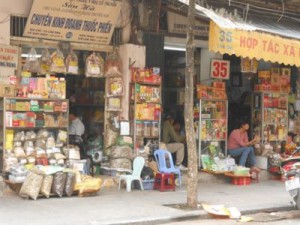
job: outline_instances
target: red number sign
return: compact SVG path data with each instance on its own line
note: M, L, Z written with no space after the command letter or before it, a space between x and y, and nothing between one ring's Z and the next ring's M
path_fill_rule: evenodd
M230 67L230 61L225 60L221 60L213 59L211 62L211 78L222 79L229 79Z

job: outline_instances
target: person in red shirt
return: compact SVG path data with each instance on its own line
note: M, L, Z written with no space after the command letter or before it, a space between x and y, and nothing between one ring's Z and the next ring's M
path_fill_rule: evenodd
M255 158L254 149L252 146L260 141L260 136L256 136L252 139L254 140L249 141L248 136L249 124L246 120L242 120L238 129L233 130L230 135L228 141L228 153L233 157L240 157L239 161L239 165L244 166L246 165L246 162L249 157L250 163L251 171L255 172L256 171L260 171L260 169L255 166Z

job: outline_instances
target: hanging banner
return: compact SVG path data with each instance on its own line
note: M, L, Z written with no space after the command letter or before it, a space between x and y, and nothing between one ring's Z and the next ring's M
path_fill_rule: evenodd
M122 0L44 0L34 0L26 25L24 33L24 36L54 40L55 40L90 43L108 45L110 42L114 29L116 21L119 15L122 3Z
M6 77L10 76L15 75L15 70L17 70L18 64L18 54L19 50L18 47L14 46L6 45L0 45L0 77ZM1 82L0 83L4 82L0 79Z
M227 29L218 27L213 21L210 22L209 43L209 51L219 52L222 54L235 54L236 56L253 58L260 59L267 61L282 63L288 65L295 65L300 67L300 41L298 40L285 38L270 34L257 32L258 31L245 31L233 29Z

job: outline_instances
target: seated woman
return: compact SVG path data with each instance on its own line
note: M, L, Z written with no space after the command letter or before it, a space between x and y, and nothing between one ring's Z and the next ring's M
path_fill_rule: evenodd
M259 136L255 136L253 140L249 141L248 138L249 123L245 120L241 120L239 124L239 128L232 131L229 137L228 142L228 153L233 157L240 157L239 162L238 164L245 167L247 159L249 158L250 162L250 168L251 172L258 172L261 170L255 166L255 158L254 149L252 146L260 141L260 137Z

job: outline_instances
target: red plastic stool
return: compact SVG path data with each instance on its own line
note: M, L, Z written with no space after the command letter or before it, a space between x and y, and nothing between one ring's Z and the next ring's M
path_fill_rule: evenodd
M175 178L174 174L168 173L156 173L154 183L154 189L160 190L162 192L166 190L171 190L175 191Z

